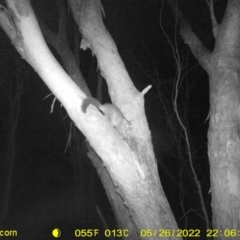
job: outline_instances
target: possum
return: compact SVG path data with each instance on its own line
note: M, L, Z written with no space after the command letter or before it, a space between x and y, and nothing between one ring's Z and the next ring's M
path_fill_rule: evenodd
M94 106L100 110L108 119L114 128L119 131L122 129L123 130L130 130L132 129L132 125L131 121L128 121L118 107L113 104L107 103L103 104L103 105L96 99L92 97L88 97L83 100L82 109L82 110L85 114L87 109L90 104Z

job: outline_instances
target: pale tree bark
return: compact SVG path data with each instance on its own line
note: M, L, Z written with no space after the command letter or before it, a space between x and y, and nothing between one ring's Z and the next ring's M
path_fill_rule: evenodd
M66 23L67 19L66 13L66 9L64 9L64 5L63 0L56 0L57 8L58 6L59 20L59 28L58 33L55 33L48 28L43 21L39 18L38 19L41 30L46 40L57 52L61 58L62 60L67 73L72 79L79 87L81 89L85 92L86 95L91 95L91 94L83 77L78 67L79 65L79 59L77 62L76 58L78 57L76 53L75 56L70 49L68 45L67 32L67 27Z
M158 239L160 232L150 230L167 229L162 239L180 239L172 232L178 228L161 186L151 140L151 136L146 119L144 108L144 95L149 88L140 93L134 86L118 53L116 46L102 21L102 7L99 0L85 0L79 1L69 0L73 15L83 36L81 47L90 49L96 55L101 73L107 81L110 96L113 103L117 105L127 119L132 121L133 129L129 131L117 132L106 118L95 108L90 105L86 115L81 111L82 100L87 96L70 78L55 59L49 50L43 38L30 4L29 0L7 0L8 10L2 7L0 17L1 25L21 55L34 69L66 109L70 117L86 137L91 145L103 162L98 161L97 166L102 166L97 169L100 175L117 219L119 227L129 230L127 239L144 239L144 234L148 234L148 239ZM91 156L96 161L97 157ZM146 233L145 229L151 229Z
M239 78L240 64L239 60L240 48L240 1L236 0L229 0L226 9L222 22L218 24L214 15L213 1L210 0L210 10L212 22L213 32L215 39L215 45L212 53L206 49L198 38L193 32L189 24L184 17L174 0L167 0L178 19L181 35L185 42L190 48L201 65L209 75L210 91L210 123L208 134L208 151L210 164L213 224L213 228L220 230L231 229L236 230L240 228L240 147L240 87ZM218 239L225 239L224 233Z

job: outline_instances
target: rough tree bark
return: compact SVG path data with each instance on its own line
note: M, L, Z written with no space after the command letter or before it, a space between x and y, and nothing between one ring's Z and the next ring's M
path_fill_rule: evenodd
M210 0L210 10L213 30L213 34L215 38L215 45L212 52L205 48L202 43L194 33L178 7L176 0L168 0L169 4L176 15L180 29L181 36L190 49L201 65L209 75L210 91L210 122L208 134L208 151L210 164L213 224L213 228L220 230L231 229L236 230L240 228L240 164L239 160L240 156L240 86L239 80L240 68L239 56L240 52L240 1L236 0L229 0L221 24L218 24L214 15L213 1ZM224 233L218 239L225 239Z

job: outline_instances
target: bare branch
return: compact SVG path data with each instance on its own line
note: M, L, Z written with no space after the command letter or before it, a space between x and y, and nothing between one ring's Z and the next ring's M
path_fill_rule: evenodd
M210 13L212 24L212 28L214 37L216 38L218 29L218 25L217 21L215 17L214 10L214 0L210 0L209 9L210 9Z
M177 19L178 24L180 28L180 33L184 41L190 48L192 52L199 62L204 69L208 72L210 71L210 57L211 53L205 48L200 40L192 30L190 25L183 15L177 4L178 3L174 0L168 0L168 3L170 6Z
M87 96L91 96L91 94L85 81L80 70L74 55L73 54L68 45L66 36L64 37L66 33L66 29L64 29L64 24L61 25L61 21L66 22L66 20L60 19L59 18L60 23L59 32L58 34L53 32L43 21L39 18L38 17L38 21L43 34L47 42L54 48L61 58L63 62L65 68L67 72L72 79L83 91ZM59 17L66 17L66 15L62 15Z

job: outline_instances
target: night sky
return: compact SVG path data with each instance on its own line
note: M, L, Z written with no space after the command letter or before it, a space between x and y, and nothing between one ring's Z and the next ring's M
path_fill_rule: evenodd
M76 228L104 228L95 206L100 208L102 213L110 228L115 228L116 224L103 188L96 172L87 156L86 140L79 130L74 128L66 112L58 101L54 104L54 110L51 114L51 107L54 97L33 69L19 55L4 32L0 29L0 141L0 189L2 194L6 182L8 159L14 159L12 171L11 190L9 202L9 216L0 228L35 229L33 234L47 234L49 230L56 226L70 232ZM174 16L166 2L155 0L108 0L102 1L106 16L104 22L114 41L136 88L141 91L149 85L154 85L146 95L145 107L159 168L159 172L163 187L179 227L183 228L204 229L205 225L202 216L199 199L190 169L183 132L179 125L174 112L172 103L176 72L176 63L167 37L178 50L182 65L182 81L178 99L178 107L179 113L188 131L194 166L201 184L208 213L211 220L209 170L207 151L207 139L209 104L209 94L208 77L181 38ZM179 5L186 18L190 23L193 30L208 49L212 50L214 46L209 10L205 0L180 0ZM80 68L93 96L96 97L97 75L97 62L89 50L83 51L79 49L80 59ZM58 31L58 18L55 1L42 0L31 2L36 13L52 31ZM76 27L70 11L66 4L68 23L68 32L69 46L73 51L73 32ZM226 1L218 0L214 2L216 18L220 22L224 13ZM103 101L108 102L107 88L104 82L103 91ZM57 53L49 46L55 56L62 65L61 60Z

